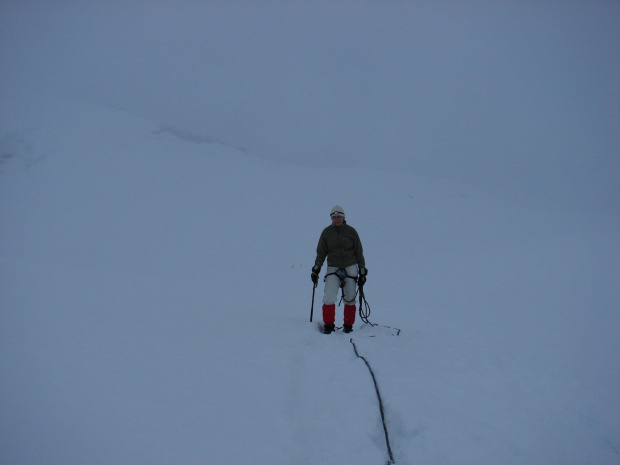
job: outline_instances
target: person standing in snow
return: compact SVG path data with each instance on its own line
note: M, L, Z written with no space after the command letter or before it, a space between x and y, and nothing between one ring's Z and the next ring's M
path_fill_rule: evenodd
M356 295L356 285L359 279L360 286L365 283L367 273L361 240L356 230L346 223L344 209L337 204L331 209L330 216L333 223L322 231L317 247L317 255L311 274L311 278L315 286L318 284L319 274L326 257L327 259L327 266L322 310L324 327L324 331L327 335L335 330L335 304L340 286L344 282L344 332L348 333L352 331L356 313L355 299Z

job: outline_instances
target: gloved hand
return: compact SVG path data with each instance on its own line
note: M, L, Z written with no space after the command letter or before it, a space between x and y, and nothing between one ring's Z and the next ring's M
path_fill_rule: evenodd
M367 268L363 267L360 267L359 269L358 284L359 286L363 286L365 283L366 282Z
M318 284L320 268L315 265L314 267L313 265L311 276L312 281L315 285L316 286Z

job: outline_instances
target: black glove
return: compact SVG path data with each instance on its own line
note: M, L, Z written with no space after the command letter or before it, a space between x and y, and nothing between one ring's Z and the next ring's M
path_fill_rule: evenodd
M320 268L315 265L314 267L313 265L311 276L312 282L316 285L318 284Z
M364 267L360 267L359 270L358 284L359 286L363 286L364 285L366 281L367 269Z

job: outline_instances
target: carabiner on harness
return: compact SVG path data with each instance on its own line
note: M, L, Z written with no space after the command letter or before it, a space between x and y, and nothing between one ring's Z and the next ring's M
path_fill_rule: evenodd
M340 288L344 288L346 282L346 278L349 277L346 271L346 269L342 268L340 268L335 272L336 276L340 279Z

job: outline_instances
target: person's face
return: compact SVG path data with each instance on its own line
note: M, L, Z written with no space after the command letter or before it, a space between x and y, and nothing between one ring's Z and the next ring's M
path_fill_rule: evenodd
M336 226L342 226L342 225L344 221L344 217L340 216L332 216L332 224Z

